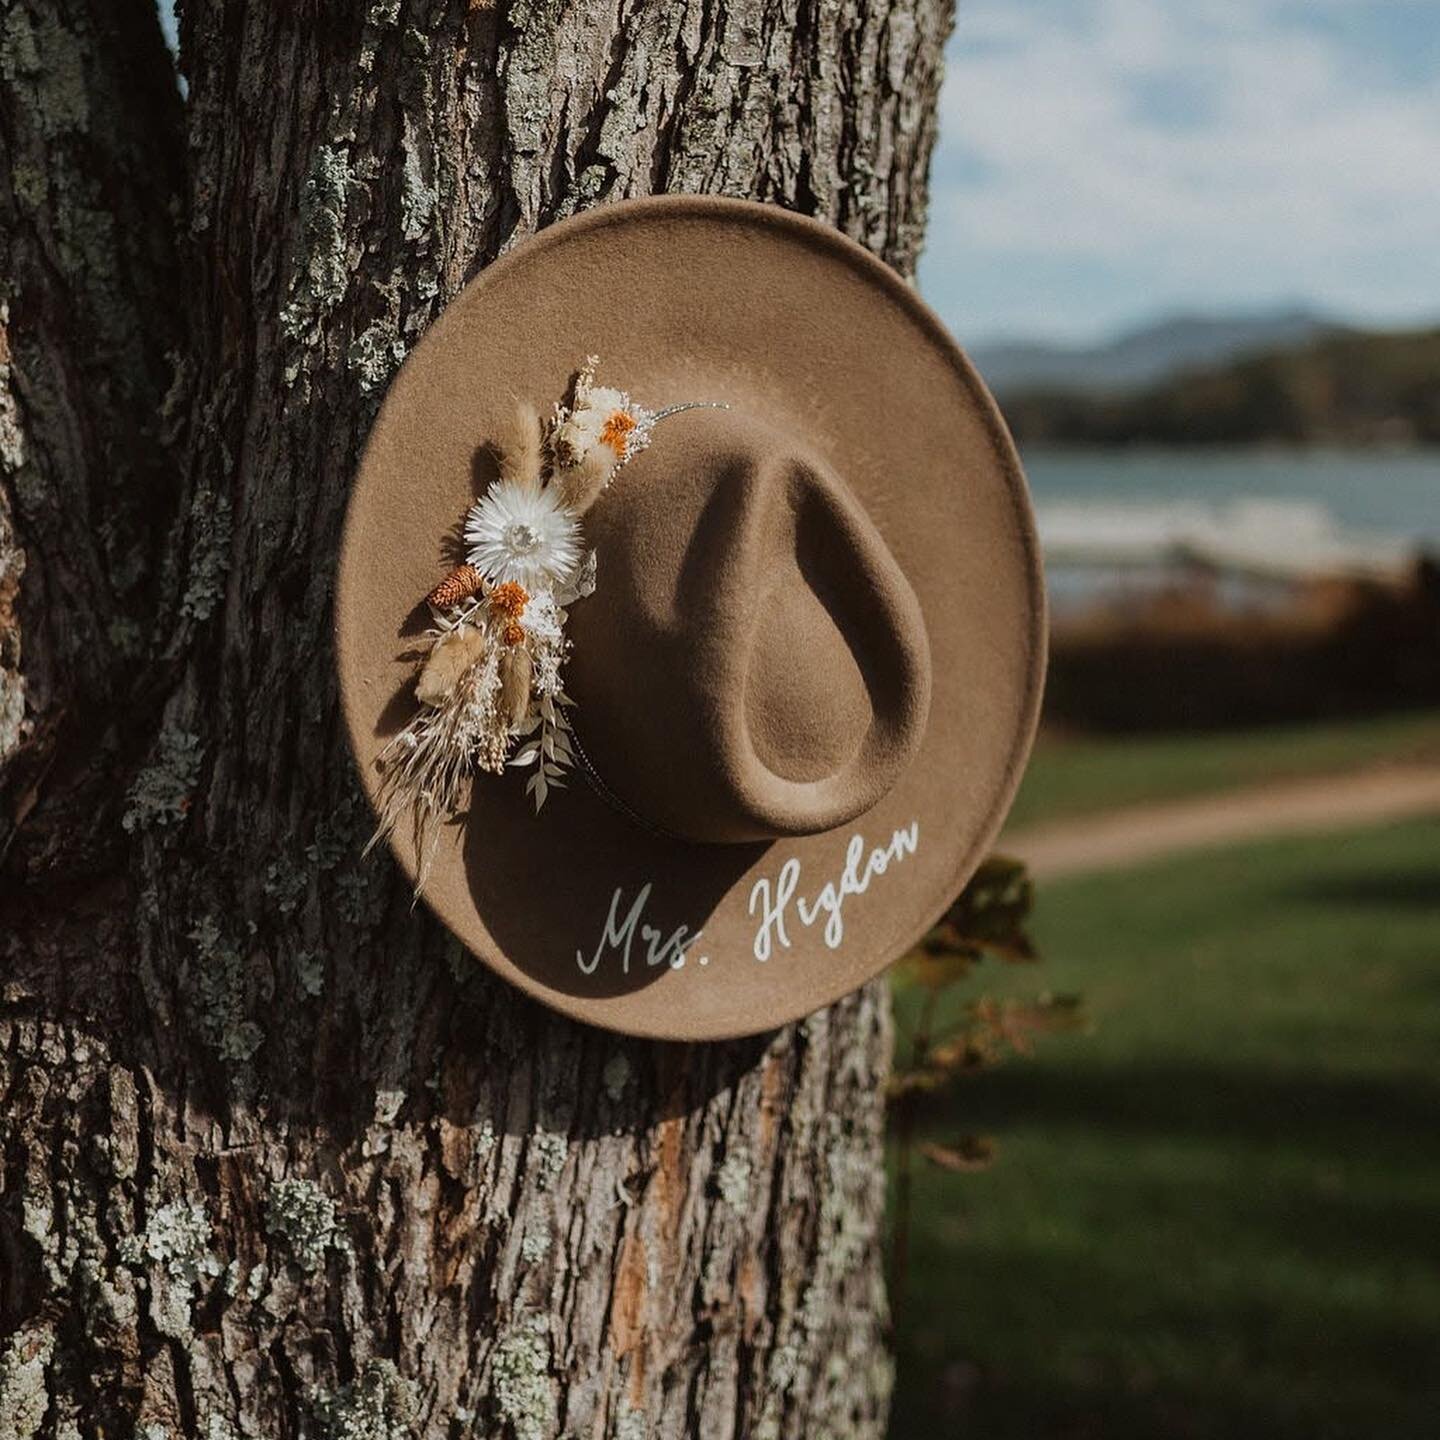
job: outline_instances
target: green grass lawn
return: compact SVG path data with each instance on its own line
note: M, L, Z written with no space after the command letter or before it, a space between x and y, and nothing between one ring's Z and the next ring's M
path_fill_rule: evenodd
M1046 734L1039 741L1008 823L1012 830L1040 820L1087 814L1133 804L1179 798L1270 781L1336 773L1385 760L1440 760L1440 712L1423 712L1243 731L1177 735L1067 738Z
M1440 820L1330 838L1283 841L1044 888L1034 929L1047 959L1038 969L986 967L969 992L1083 991L1095 1023L1093 1034L1042 1039L1038 1055L961 1082L925 1116L923 1133L939 1141L973 1131L996 1136L1000 1155L989 1172L957 1176L918 1162L910 1288L899 1321L893 1440L973 1435L979 1439L1392 1440L1440 1436ZM918 997L898 995L902 1021Z

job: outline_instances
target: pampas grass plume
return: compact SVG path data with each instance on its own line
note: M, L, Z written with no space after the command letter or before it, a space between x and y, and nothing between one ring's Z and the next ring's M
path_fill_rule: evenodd
M556 471L550 483L557 487L560 501L573 515L581 516L590 508L605 488L615 468L615 458L605 447L596 445L585 452L575 464Z
M509 646L500 659L500 687L499 709L501 717L511 730L518 729L524 722L529 709L532 678L532 661L528 650L522 645Z
M416 682L415 696L422 704L437 708L444 705L464 674L484 657L487 636L481 628L463 627L447 633L437 640Z
M511 413L496 423L490 447L495 457L501 479L535 485L539 483L542 467L543 449L543 433L538 413L533 405L518 402Z

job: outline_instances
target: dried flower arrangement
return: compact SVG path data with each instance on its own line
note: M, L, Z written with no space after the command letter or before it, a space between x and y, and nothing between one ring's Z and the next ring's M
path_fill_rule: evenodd
M595 385L596 356L578 371L569 403L557 403L547 421L523 404L490 443L499 473L465 518L466 561L447 574L427 596L434 623L421 638L423 657L414 687L419 710L380 755L383 778L380 818L371 846L393 831L408 812L412 816L420 862L417 892L424 882L440 821L460 810L474 772L501 773L508 765L533 769L526 786L538 811L578 758L561 674L571 645L565 633L568 607L596 588L597 556L584 546L581 519L623 465L649 445L655 423L694 404L651 412L623 391Z

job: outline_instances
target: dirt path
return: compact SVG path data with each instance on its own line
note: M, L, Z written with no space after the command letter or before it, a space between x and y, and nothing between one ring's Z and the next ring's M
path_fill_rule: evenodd
M997 849L1026 860L1035 876L1042 879L1125 868L1165 856L1271 836L1316 833L1440 813L1440 765L1409 765L1369 769L1347 775L1315 778L1039 824L1003 837Z

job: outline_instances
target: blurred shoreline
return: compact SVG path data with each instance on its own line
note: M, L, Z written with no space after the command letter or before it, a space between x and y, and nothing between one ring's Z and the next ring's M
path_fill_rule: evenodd
M1165 447L1149 445L1084 446L1022 445L1021 455L1035 504L1041 513L1056 505L1184 504L1221 505L1238 501L1300 501L1324 507L1339 527L1440 546L1440 446L1377 449L1373 448L1250 446Z
M1093 733L1208 729L1383 712L1440 703L1440 449L1400 454L1345 451L1029 448L1024 455L1036 508L1051 607L1051 660L1046 722Z

